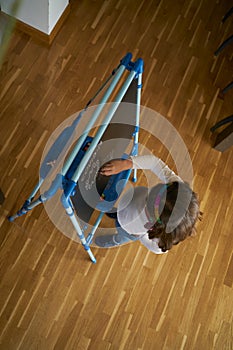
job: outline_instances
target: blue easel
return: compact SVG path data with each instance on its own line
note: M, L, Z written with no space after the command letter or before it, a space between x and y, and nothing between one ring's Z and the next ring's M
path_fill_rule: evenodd
M138 151L138 142L141 94L143 66L143 60L139 58L136 62L131 61L133 55L129 52L120 62L119 66L116 68L94 96L88 103L85 108L74 121L71 126L67 127L59 136L53 144L46 156L40 169L40 180L20 210L14 215L7 218L12 222L16 218L25 214L38 205L47 201L54 196L58 189L62 189L63 193L61 197L61 202L74 227L77 234L83 246L89 255L92 262L95 264L96 260L91 250L90 245L97 229L103 217L104 213L110 211L119 196L123 190L130 176L131 171L125 171L119 174L106 178L97 178L100 195L94 206L100 212L91 231L85 236L85 227L81 227L80 223L78 219L80 215L87 223L93 211L93 207L91 208L84 202L82 194L85 189L81 188L80 178L90 162L96 149L100 144L109 139L126 134L133 138L133 146L129 154L124 154L123 149L125 146L123 141L120 146L120 153L122 148L122 153L121 157L127 157L131 155L137 155ZM82 133L65 162L62 169L56 176L48 190L44 192L36 200L34 197L49 174L51 170L51 166L48 161L52 157L56 159L65 147L81 119L95 98L108 84L108 86L101 100ZM120 107L123 101L134 104L134 125L132 129L129 125L111 123L117 118L117 114L121 113ZM97 130L94 136L89 135L90 131L94 126L104 107L104 105L109 102L113 102L107 114ZM110 97L123 78L123 73L128 73L114 100L110 101ZM136 171L134 171L133 177L133 181L136 182Z

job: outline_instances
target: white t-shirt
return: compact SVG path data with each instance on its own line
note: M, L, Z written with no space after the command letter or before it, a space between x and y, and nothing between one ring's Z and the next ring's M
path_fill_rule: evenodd
M159 248L158 243L159 239L155 238L151 240L148 237L148 230L145 226L148 220L145 210L146 206L146 202L149 191L148 187L140 187L133 188L127 191L122 197L119 202L117 212L118 220L121 227L130 234L136 235L140 236L139 240L146 248L150 250L156 254L160 254L165 253ZM152 155L147 155L143 156L131 157L133 164L133 169L148 169L152 171L164 184L176 181L182 181L180 177L175 174L162 160Z

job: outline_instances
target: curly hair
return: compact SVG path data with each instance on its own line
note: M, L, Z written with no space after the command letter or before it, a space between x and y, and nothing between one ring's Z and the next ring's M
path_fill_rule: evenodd
M166 185L158 185L153 188L149 195L148 204L148 210L151 214L153 209L154 222L153 226L147 231L149 239L159 238L158 245L163 252L171 249L173 245L177 244L195 233L195 225L198 219L200 219L202 214L199 208L199 202L196 193L192 191L192 190L188 184L183 182L173 182ZM155 204L157 196L160 196L159 207L159 217L155 212ZM162 186L166 188L163 190Z

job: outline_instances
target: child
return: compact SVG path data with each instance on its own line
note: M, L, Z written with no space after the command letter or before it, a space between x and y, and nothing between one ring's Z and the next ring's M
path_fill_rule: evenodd
M137 239L150 250L156 254L161 254L166 252L171 249L173 245L177 244L195 233L195 224L200 216L199 203L197 197L188 184L183 182L181 178L174 173L162 160L152 155L144 155L122 160L113 160L103 165L100 171L102 175L109 176L131 168L136 169L150 169L163 183L155 186L150 189L140 186L126 192L120 199L116 214L108 214L111 218L115 216L118 229L118 234L102 236L96 237L95 242L98 246L107 248L120 245Z

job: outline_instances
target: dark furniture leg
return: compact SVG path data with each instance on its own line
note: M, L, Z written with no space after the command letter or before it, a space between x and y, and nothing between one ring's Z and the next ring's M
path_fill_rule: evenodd
M216 124L210 129L212 131L210 132L215 132L218 128L226 124L230 123L225 129L218 134L216 136L213 147L217 150L221 152L223 152L232 146L233 146L233 115L230 116L222 120Z
M232 42L233 42L233 35L232 35L224 41L215 52L214 55L216 56L228 45Z
M232 82L228 84L225 88L221 90L221 93L224 94L232 88L233 88L233 80Z
M223 24L227 19L227 18L231 16L233 13L233 7L229 9L229 10L224 16L222 20Z

